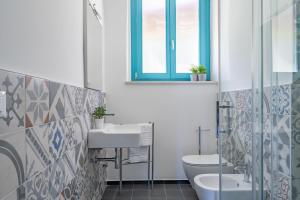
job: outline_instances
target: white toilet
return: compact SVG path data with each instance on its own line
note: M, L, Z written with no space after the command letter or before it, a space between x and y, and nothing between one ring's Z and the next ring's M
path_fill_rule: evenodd
M213 154L211 155L189 155L182 157L183 167L186 175L189 180L189 181L193 188L194 188L194 177L200 174L214 174L219 173L219 155L217 154ZM222 161L222 171L224 174L228 174L233 173L233 166L232 164L228 162L223 158Z

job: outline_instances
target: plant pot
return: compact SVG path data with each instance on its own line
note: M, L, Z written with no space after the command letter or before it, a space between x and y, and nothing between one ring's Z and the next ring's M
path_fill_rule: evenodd
M95 129L102 129L104 126L104 118L100 118L102 119L95 119Z
M197 81L198 79L198 75L196 74L191 74L190 76L190 80L193 81Z
M198 80L201 81L206 81L207 79L207 74L198 74Z

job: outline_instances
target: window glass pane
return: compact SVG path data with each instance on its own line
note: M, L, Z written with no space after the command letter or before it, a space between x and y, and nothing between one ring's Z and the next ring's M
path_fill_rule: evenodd
M190 73L189 68L190 70L192 64L199 65L199 0L176 0L176 73Z
M143 73L167 73L166 60L166 4L165 0L142 0L143 26Z

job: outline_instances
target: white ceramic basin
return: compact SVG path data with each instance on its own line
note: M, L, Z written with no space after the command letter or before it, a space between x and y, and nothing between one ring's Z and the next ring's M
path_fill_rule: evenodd
M243 182L244 176L243 174L223 174L222 177L222 192L223 200L231 200L236 199L251 200L252 198L252 184L250 183ZM195 185L195 189L197 193L199 199L212 200L219 200L219 174L201 174L203 175L199 175L194 178Z
M140 147L141 145L142 136L141 136L143 132L151 132L152 129L151 124L104 124L104 128L102 129L93 129L89 131L88 136L88 147L91 148L113 148Z

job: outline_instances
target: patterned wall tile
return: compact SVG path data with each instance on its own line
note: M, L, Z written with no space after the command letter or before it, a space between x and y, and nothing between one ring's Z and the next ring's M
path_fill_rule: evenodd
M96 162L98 163L90 162L90 158L96 155L101 156L105 156L106 154L104 150L101 150L97 151L90 151L90 156L83 159L79 159L84 163L82 168L78 168L76 177L77 181L76 180L78 191L79 199L101 199L105 189L106 185L106 167L107 166L102 163ZM85 149L85 145L82 145L80 148Z
M25 185L26 193L26 200L50 200L49 195L49 182L50 170L48 166L43 172L40 172L34 176L33 176L31 180L27 181L24 185Z
M272 121L272 116L271 114L268 114L264 115L264 125L263 129L264 133L263 138L263 163L264 181L265 187L269 192L271 189L271 183L272 163L272 124L271 119Z
M271 200L272 199L272 195L270 191L266 191L265 193L264 200Z
M291 138L291 117L287 115L273 115L273 123L274 127L273 138L272 136L273 141L274 163L274 169L286 175L290 175L291 169L290 171L291 166L290 166Z
M292 181L292 198L293 200L296 199L296 200L300 199L300 179L297 179L293 178Z
M102 105L104 96L101 92L97 91L70 86L32 77L8 72L4 71L0 71L0 89L8 92L7 100L8 104L7 109L9 114L7 118L0 118L0 162L5 164L0 164L0 171L6 171L6 174L0 174L0 199L5 196L5 199L27 199L34 200L45 199L49 200L68 199L101 199L105 189L106 173L106 168L104 164L90 162L89 152L87 146L87 133L91 126L91 117L90 113L97 106ZM90 151L93 157L95 152L105 156L105 151Z
M274 87L276 91L276 95L272 95L273 106L275 107L276 113L276 114L281 115L291 115L291 85L280 85L278 86L274 86Z
M51 159L49 149L49 142L48 137L50 133L50 124L45 124L47 125L42 125L26 129L26 177L27 181L29 179L38 173L42 172L51 163Z
M61 159L57 161L52 165L50 166L49 181L49 195L51 199L56 199L63 190L65 186L66 172L64 164Z
M252 110L253 100L253 95L252 90L237 90L239 91L234 91L226 92L222 93L221 98L222 101L226 101L231 103L230 104L234 107L235 110L251 111Z
M263 112L267 114L276 114L276 104L275 99L277 90L275 88L271 87L264 87L263 92Z
M50 125L50 132L48 136L49 151L51 159L52 160L54 161L60 158L64 153L66 149L66 142L67 144L65 133L66 133L66 129L62 120L59 121L51 122Z
M92 90L90 88L87 92L87 97L85 101L85 108L84 112L87 113L91 114L95 109L97 106L102 105L104 104L102 96L103 98L104 94L103 96L100 91Z
M76 161L76 149L74 148L75 149L68 150L64 155L61 160L63 163L65 169L66 175L64 182L66 186L67 185L74 179L76 172L77 168Z
M222 92L221 95L221 99L220 97L221 101L226 102L234 102L233 99L232 92Z
M264 179L264 183L266 187L270 190L271 188L271 182L272 164L272 144L271 139L268 135L267 137L264 137L263 146L263 165Z
M84 100L86 96L86 91L85 89L67 85L64 90L65 108L65 116L68 117L82 114L84 110Z
M247 112L243 111L238 111L238 117L237 115L238 124L237 129L236 131L238 136L237 136L241 142L243 151L248 154L251 154L252 144L252 131L253 133L252 126L253 126L252 119L252 113Z
M60 120L65 118L65 108L64 91L65 85L63 84L58 83L50 81L49 84L49 97L50 115L49 120L50 122Z
M81 116L77 117L73 117L67 118L63 120L65 128L66 147L67 149L71 149L72 148L81 142L84 138L84 133L88 132L87 131L84 124L82 124Z
M88 151L87 140L85 140L83 141L75 147L75 157L76 165L78 169L85 169L87 167L88 161Z
M292 117L292 151L291 155L292 163L292 174L294 178L300 178L300 114L297 115L293 116ZM299 192L300 194L300 191Z
M264 87L263 104L264 115L263 118L263 160L264 180L267 191L271 191L273 183L278 182L274 191L274 198L279 199L288 199L292 197L289 195L291 188L286 195L284 192L285 176L296 175L295 169L298 165L297 158L299 149L294 140L298 141L298 123L300 123L295 115L299 112L293 110L293 106L298 108L300 114L299 102L300 86L282 85L274 87ZM222 130L232 130L222 135L222 151L224 156L235 165L249 161L251 165L252 159L251 155L252 151L252 137L256 136L259 141L261 137L259 125L259 121L255 121L258 117L254 117L254 125L251 129L252 115L251 105L252 95L251 90L244 90L240 91L223 92L221 96L223 101L229 101L234 107L229 114L225 112L221 112L222 119L221 120ZM258 167L258 156L253 165ZM282 174L280 178L276 175L278 173ZM289 187L292 187L289 181ZM290 170L292 166L293 171ZM299 162L300 164L300 155Z
M278 173L273 176L275 176L274 179L273 183L275 184L273 192L274 192L275 199L284 200L288 200L292 199L291 196L291 178L287 176L280 174L282 173Z
M6 91L7 99L7 116L5 117L0 117L0 134L5 133L13 132L17 130L18 129L26 127L24 126L25 120L24 122L25 114L25 77L26 76L15 73L9 72L2 70L0 70L0 90L2 91Z
M300 114L300 86L299 84L296 84L292 85L292 109L291 107L292 111L292 115L296 115Z
M291 108L292 102L291 100L293 91L291 85L278 85L280 86L264 87L264 93L263 100L264 106L263 104L264 113L270 114L270 113L274 114L283 115L291 115Z
M300 199L300 86L299 84L296 84L292 85L292 137L292 147L291 158L292 164L291 162L292 167L292 171L291 173L293 177L292 188L293 199Z
M235 98L234 103L235 109L240 110L247 111L251 111L252 109L252 103L253 99L252 90L240 90L242 91L238 91L234 92L234 96Z
M64 156L59 161L54 164L51 168L52 174L51 172L52 177L50 179L50 195L51 199L65 199L66 192L68 187L76 188L78 190L74 191L79 194L78 195L87 190L88 185L87 184L90 178L86 176L88 168L89 161L85 142L82 142L73 149L66 152ZM90 187L89 192L94 193ZM73 180L76 179L76 182ZM88 199L90 198L85 198Z
M67 200L79 200L80 194L79 195L80 188L78 188L77 180L75 177L64 189L61 193L60 195L60 199Z
M93 126L94 122L92 121L94 121L91 115L87 113L86 114L79 116L79 118L83 127L84 130L90 130L94 125ZM88 131L84 131L83 135L84 137L85 140L87 137L87 135Z
M88 100L88 95L89 91L90 93L90 96L91 98L90 100L92 107L98 106L95 104L98 102L95 102L98 100L99 101L101 100L97 98L93 98L94 97L93 94L95 94L91 92L90 91L92 90L91 89L83 88L82 91L83 89L82 98L82 113L80 114L84 114L86 111L86 103ZM93 100L97 100L95 101Z
M0 173L0 199L24 183L25 179L25 156L26 158L25 151L26 147L25 146L25 135L24 131L20 131L15 133L0 137L0 171L6 173ZM17 192L19 196L24 196L24 191L21 190Z
M40 79L28 76L26 76L26 113L25 117L26 123L26 128L36 126L34 125L39 125L43 124L48 123L49 119L49 82L48 80Z

